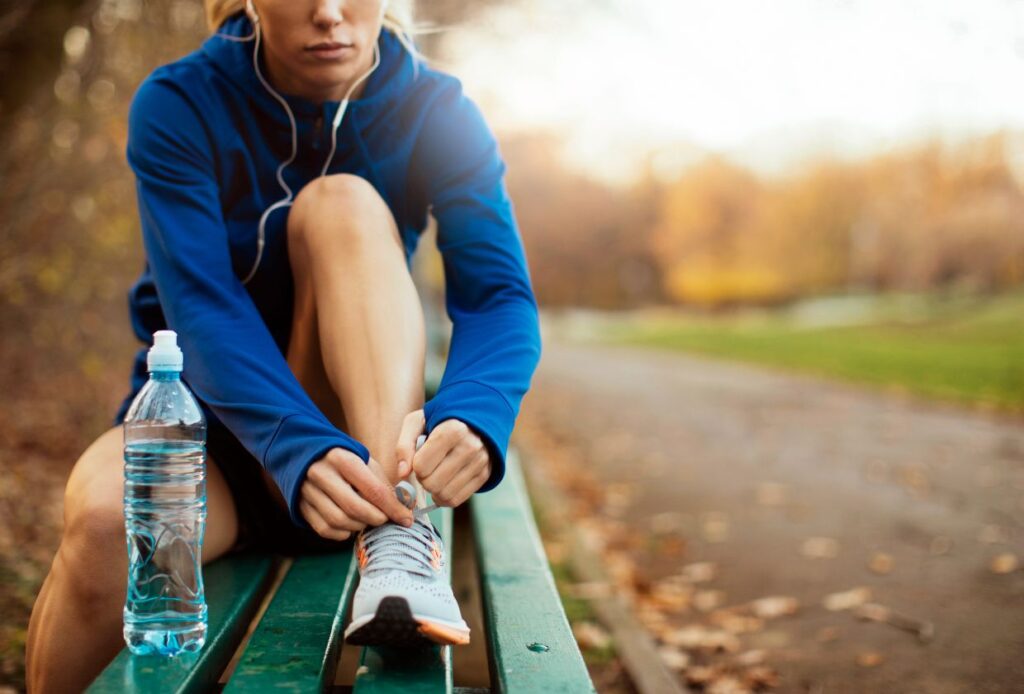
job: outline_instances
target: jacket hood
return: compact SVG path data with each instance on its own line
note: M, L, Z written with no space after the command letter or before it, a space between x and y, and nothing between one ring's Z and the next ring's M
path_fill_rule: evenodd
M246 98L268 118L289 129L288 117L281 105L260 81L254 70L253 61L254 40L240 41L217 37L218 33L242 38L252 35L253 25L243 10L224 20L217 32L207 38L201 46L201 50L221 74L238 87L242 95ZM393 105L401 94L416 80L420 67L418 60L410 54L394 34L384 28L379 36L380 64L368 78L360 98L349 102L348 113L356 116L355 121L366 123ZM319 104L302 97L281 93L281 97L287 102L297 119L310 119L322 114L332 117L341 103L337 100L327 100ZM261 72L267 75L261 46L259 61Z

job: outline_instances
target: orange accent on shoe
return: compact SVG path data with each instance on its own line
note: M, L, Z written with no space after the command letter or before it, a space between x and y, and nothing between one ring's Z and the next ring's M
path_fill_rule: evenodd
M418 621L418 631L432 641L444 645L465 645L470 643L470 637L468 632L462 632L451 627L426 621Z

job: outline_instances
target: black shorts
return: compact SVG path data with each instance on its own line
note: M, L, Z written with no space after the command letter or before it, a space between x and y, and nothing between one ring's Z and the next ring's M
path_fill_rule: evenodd
M343 541L324 539L313 530L296 526L268 488L259 462L246 450L232 433L221 424L214 424L207 429L207 452L223 474L233 497L239 521L239 534L234 550L259 549L287 555L333 551L351 546L356 534Z

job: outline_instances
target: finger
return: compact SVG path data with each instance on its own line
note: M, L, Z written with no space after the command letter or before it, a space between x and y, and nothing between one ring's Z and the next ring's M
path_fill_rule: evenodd
M410 527L414 521L412 511L400 502L395 493L393 486L378 477L357 457L334 454L341 449L332 449L327 456L339 470L346 481L354 487L362 497L361 501L368 502L395 522ZM350 514L362 520L364 515ZM386 518L374 524L378 525L384 522ZM369 514L366 518L373 518Z
M352 487L341 471L333 463L326 466L312 466L307 474L307 479L329 497L332 502L351 518L361 521L369 525L379 525L387 521L387 517L383 512L357 493ZM358 458L358 466L368 475L375 477Z
M305 501L310 504L331 528L338 530L345 530L357 532L366 527L366 523L360 522L351 517L326 494L311 482L307 481L303 484L302 494Z
M349 531L332 529L313 506L304 500L300 502L300 512L317 534L325 538L335 540L344 540L349 538L351 534Z
M486 482L490 475L490 469L485 465L482 469L473 476L469 480L453 497L451 503L451 507L457 507L464 503Z
M464 488L486 465L486 452L478 452L474 453L458 447L448 455L435 472L424 484L428 489L432 486L439 491L432 493L432 499L441 505L453 506L456 494Z
M430 476L445 457L459 442L468 431L468 427L460 420L449 419L440 423L431 431L423 445L415 454L413 460L413 467L418 479L422 480Z
M410 413L404 418L396 448L397 472L400 479L408 476L412 469L412 460L416 449L415 447L417 436L423 433L426 421L422 408Z

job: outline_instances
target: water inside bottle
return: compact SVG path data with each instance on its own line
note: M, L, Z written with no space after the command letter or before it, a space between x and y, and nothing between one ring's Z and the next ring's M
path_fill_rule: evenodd
M172 656L179 653L199 651L205 641L207 614L201 571L201 548L206 516L205 445L200 441L132 441L125 446L125 514L129 560L128 593L124 610L124 637L132 653Z

